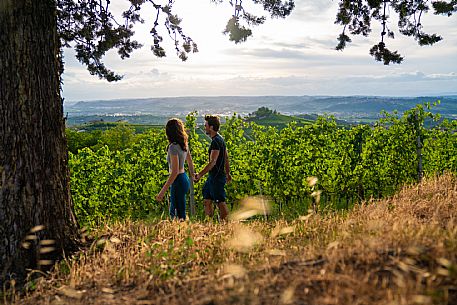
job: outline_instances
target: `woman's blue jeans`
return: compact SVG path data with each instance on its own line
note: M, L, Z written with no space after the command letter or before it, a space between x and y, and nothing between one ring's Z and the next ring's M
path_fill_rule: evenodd
M176 178L171 186L170 191L170 208L169 212L172 219L176 217L182 220L186 220L186 195L189 190L190 186L190 182L188 177L186 173L180 173Z

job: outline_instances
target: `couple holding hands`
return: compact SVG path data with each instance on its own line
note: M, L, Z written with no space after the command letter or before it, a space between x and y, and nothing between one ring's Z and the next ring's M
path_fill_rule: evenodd
M218 116L208 115L205 118L205 133L212 138L208 151L209 161L202 171L196 174L188 145L188 137L182 121L178 119L170 119L166 125L166 133L169 143L167 151L167 160L169 167L169 176L163 187L156 197L156 201L162 201L168 188L170 188L170 214L171 218L178 218L182 220L186 219L186 195L190 187L190 182L188 177L184 170L184 162L187 161L190 174L194 182L198 182L205 174L209 173L208 177L203 187L204 209L206 215L212 217L214 210L213 201L219 209L221 219L224 220L228 217L228 209L226 202L225 184L231 181L229 160L225 142L218 132L220 127L220 120Z

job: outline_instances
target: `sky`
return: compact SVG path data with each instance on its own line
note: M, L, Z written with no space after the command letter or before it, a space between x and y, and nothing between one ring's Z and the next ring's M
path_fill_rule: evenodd
M338 1L333 0L295 0L296 6L292 14L284 19L267 19L263 25L252 27L253 34L245 43L235 44L222 33L233 12L228 3L214 4L207 0L175 0L174 11L183 19L181 24L186 34L198 44L199 52L191 54L186 62L182 62L176 55L170 40L164 45L168 56L164 58L156 58L150 50L152 39L149 33L154 15L151 8L145 7L143 18L149 21L136 28L135 39L144 45L133 53L129 59L121 60L115 51L109 51L104 60L106 65L125 77L120 82L109 83L89 74L86 68L75 59L73 50L65 49L65 71L63 77L63 96L66 102L97 100L189 96L207 96L328 95L332 96L343 95L412 96L457 94L457 16L446 17L429 14L425 15L422 22L426 33L439 33L444 39L433 46L420 47L413 38L404 36L399 33L393 18L388 26L396 33L396 38L387 40L387 47L392 50L398 50L405 58L401 65L393 64L386 66L369 55L369 49L380 40L380 26L374 23L371 37L352 37L353 42L343 51L336 51L337 38L343 28L334 24ZM120 12L129 1L116 0L111 6L114 12ZM253 11L262 14L262 10L251 4ZM162 25L162 35L167 38L166 30Z

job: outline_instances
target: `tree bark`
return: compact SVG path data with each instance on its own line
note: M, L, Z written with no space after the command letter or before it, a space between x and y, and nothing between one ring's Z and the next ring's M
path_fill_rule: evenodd
M63 106L60 94L60 74L62 63L60 56L60 45L57 32L56 3L52 0L0 0L0 185L0 282L6 282L12 278L21 281L25 278L27 269L35 269L50 264L49 255L44 253L51 247L55 248L51 256L55 258L63 253L74 250L78 243L78 227L74 214L71 200L69 183L68 155L65 134L65 123L63 117Z

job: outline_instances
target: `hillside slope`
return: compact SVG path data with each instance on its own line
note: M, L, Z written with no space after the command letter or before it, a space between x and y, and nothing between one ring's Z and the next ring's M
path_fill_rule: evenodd
M266 222L262 221L232 222L225 224L177 222L163 221L152 223L136 223L128 222L104 227L97 232L97 241L66 263L61 263L49 277L35 284L35 290L17 302L21 304L268 304L457 304L457 177L446 175L441 177L427 179L422 184L405 188L392 198L362 205L345 214L309 214L289 222L284 221Z

